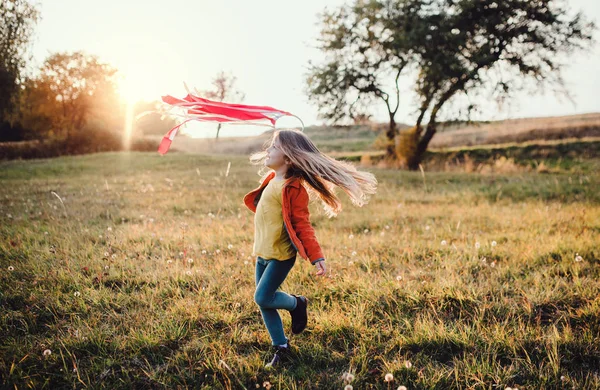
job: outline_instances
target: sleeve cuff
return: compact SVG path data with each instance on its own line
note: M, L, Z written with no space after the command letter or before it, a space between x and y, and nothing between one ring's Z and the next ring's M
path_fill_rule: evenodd
M326 260L324 258L320 258L318 259L317 259L313 261L311 261L311 264L314 265L319 262L324 261Z

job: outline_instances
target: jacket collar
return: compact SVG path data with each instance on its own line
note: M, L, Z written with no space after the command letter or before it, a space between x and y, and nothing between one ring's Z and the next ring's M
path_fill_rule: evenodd
M287 179L285 185L297 188L301 187L300 186L300 180L296 177L292 177L294 178ZM275 172L271 171L265 178L261 186L262 187L266 186L270 180L272 180L275 176Z

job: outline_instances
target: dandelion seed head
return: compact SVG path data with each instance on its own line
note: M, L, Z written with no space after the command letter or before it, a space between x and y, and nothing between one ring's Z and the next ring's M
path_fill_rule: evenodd
M355 378L355 376L351 373L346 373L344 374L345 378L344 380L349 381L347 382L352 382Z
M354 237L353 233L352 235L351 233L348 237L349 239L353 239Z
M389 382L393 381L394 377L393 378L393 374L389 373L387 373L384 378L385 382Z
M228 247L229 250L233 249L233 245L231 244L229 244Z
M430 226L428 225L426 225L425 228L426 231L429 231L430 230Z
M353 386L349 384L345 386L344 389L345 390L353 390Z
M245 262L244 260L244 264L247 265L250 263L246 260Z
M398 387L397 390L407 390L407 387L402 385Z
M348 265L353 265L354 263L351 259L349 262L348 260Z
M14 271L14 267L13 266L9 266L8 269L8 271Z
M82 294L78 291L74 292L74 294L75 297L80 297L81 295Z
M109 265L105 265L104 269L107 270L109 269Z
M112 227L108 227L107 230L107 231L111 232L112 231Z
M442 240L441 243L442 246L446 246L447 245L447 241L446 240Z
M492 241L491 244L492 248L493 247L497 246L497 242L496 241Z
M369 232L369 229L364 229L364 232L365 234Z
M479 244L481 243L477 242L475 244L475 248L478 249L479 249L481 245Z
M399 281L401 281L403 279L401 275L397 275L399 276L396 276L396 280Z
M112 259L116 259L117 257L116 253L115 255L114 253L111 257Z
M174 261L170 259L168 261L167 259L167 264L170 264Z
M109 253L108 252L104 252L104 257L109 257Z
M218 249L214 252L217 254L221 253L220 252L220 250Z
M188 258L187 261L190 265L192 263L195 261L191 258Z
M412 363L409 361L405 361L404 366L408 369L410 369L412 367Z
M183 257L184 255L184 253L183 252L179 252L179 256Z
M47 349L43 351L43 356L50 356L52 352L51 351L50 349Z
M206 250L202 250L201 252L202 254L206 254L208 252Z
M192 273L189 269L187 272L186 270L186 275L191 276L192 274Z
M389 230L390 228L389 224L388 226L387 224L385 227L386 230Z
M582 256L581 256L577 254L576 255L575 260L576 262L580 262L584 260L583 259Z
M351 255L354 256L358 255L357 254L357 252L356 251L352 251Z
M269 381L265 381L264 383L263 381L263 387L268 390L271 388L271 383Z
M44 233L44 235L48 235L49 234L46 230Z

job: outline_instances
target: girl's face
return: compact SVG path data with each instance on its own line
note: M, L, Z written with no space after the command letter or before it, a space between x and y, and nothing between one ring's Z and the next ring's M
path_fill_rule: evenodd
M268 158L265 161L265 165L271 169L276 170L286 165L289 161L283 152L280 147L280 143L279 139L275 139L272 143L266 150Z

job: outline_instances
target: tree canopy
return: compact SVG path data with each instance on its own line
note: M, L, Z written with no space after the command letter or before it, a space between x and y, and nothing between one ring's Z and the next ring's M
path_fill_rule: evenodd
M386 133L389 141L387 152L389 158L397 157L395 116L400 103L401 93L398 80L403 74L412 76L414 90L418 97L418 110L410 137L404 138L413 144L411 155L405 157L407 166L412 169L416 168L436 131L439 113L446 103L458 95L476 91L491 86L493 98L505 98L524 87L527 80L532 80L537 88L546 85L562 85L561 72L565 66L564 57L591 44L595 26L581 14L570 11L565 0L376 0L358 1L323 14L321 20L322 26L319 47L326 55L325 63L311 64L307 80L309 98L318 105L322 117L335 122L370 109L374 101L383 101L388 109L390 125Z

